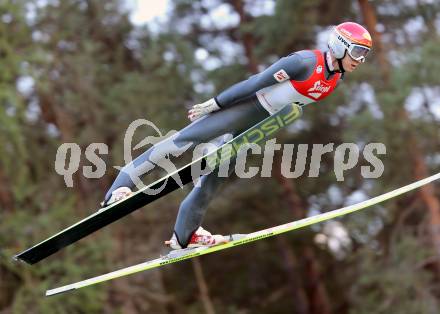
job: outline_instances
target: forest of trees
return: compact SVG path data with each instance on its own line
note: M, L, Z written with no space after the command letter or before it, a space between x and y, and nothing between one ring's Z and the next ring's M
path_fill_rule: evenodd
M287 179L280 174L280 156L276 155L273 177L247 180L232 176L210 206L203 226L217 233L251 232L338 208L391 190L440 171L440 134L437 129L440 121L440 2L424 0L403 1L393 0L170 0L167 17L153 25L133 25L124 0L10 0L0 2L0 313L114 313L195 314L199 313L390 314L432 314L440 312L440 190L438 184L432 184L358 213L276 237L116 280L68 294L45 298L45 290L154 258L165 252L163 241L169 239L179 204L191 187L176 191L33 266L12 261L12 256L93 212L117 174L115 167L123 165L123 139L125 130L133 120L144 118L154 122L165 133L187 125L187 110L194 104L212 97L232 84L260 71L280 57L301 49L326 48L325 40L330 26L349 20L364 24L373 35L374 49L357 71L346 76L343 85L325 101L305 107L301 121L277 135L278 143L306 144L355 143L362 147L368 143L385 143L386 155L380 156L385 168L379 179L363 179L360 168L366 160L345 174L345 181L338 181L333 170L334 154L324 154L320 176ZM73 177L73 188L68 188L54 167L58 147L64 143L76 143L83 149L95 142L108 144L106 176L99 179L87 179L80 170ZM346 234L344 242L333 234L335 230ZM91 165L83 155L80 168ZM262 162L255 156L253 163Z

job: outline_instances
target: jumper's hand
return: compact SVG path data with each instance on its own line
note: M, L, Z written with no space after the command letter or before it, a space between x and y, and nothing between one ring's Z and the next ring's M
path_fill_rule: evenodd
M216 102L214 98L213 98L201 104L197 104L192 107L188 112L188 118L192 121L194 121L209 113L216 111L220 109L219 105Z

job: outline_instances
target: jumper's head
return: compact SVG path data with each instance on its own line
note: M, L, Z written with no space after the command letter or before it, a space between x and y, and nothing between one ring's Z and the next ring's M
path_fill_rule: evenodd
M334 27L328 41L328 46L333 57L338 60L339 70L342 72L346 71L351 72L356 68L359 63L364 62L366 57L372 46L372 41L370 33L361 25L353 22L345 22Z

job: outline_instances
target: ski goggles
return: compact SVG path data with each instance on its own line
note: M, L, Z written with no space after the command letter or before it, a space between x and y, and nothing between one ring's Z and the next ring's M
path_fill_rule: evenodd
M355 44L351 44L349 48L347 50L349 54L354 60L364 62L366 57L370 50L371 49L364 46Z

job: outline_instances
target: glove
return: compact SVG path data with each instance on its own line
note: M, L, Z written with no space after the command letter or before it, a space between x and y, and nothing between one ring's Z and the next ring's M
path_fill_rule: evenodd
M219 105L217 103L214 98L212 98L207 101L201 104L197 104L192 107L188 112L188 118L192 121L194 121L200 118L205 115L210 113L221 109Z

